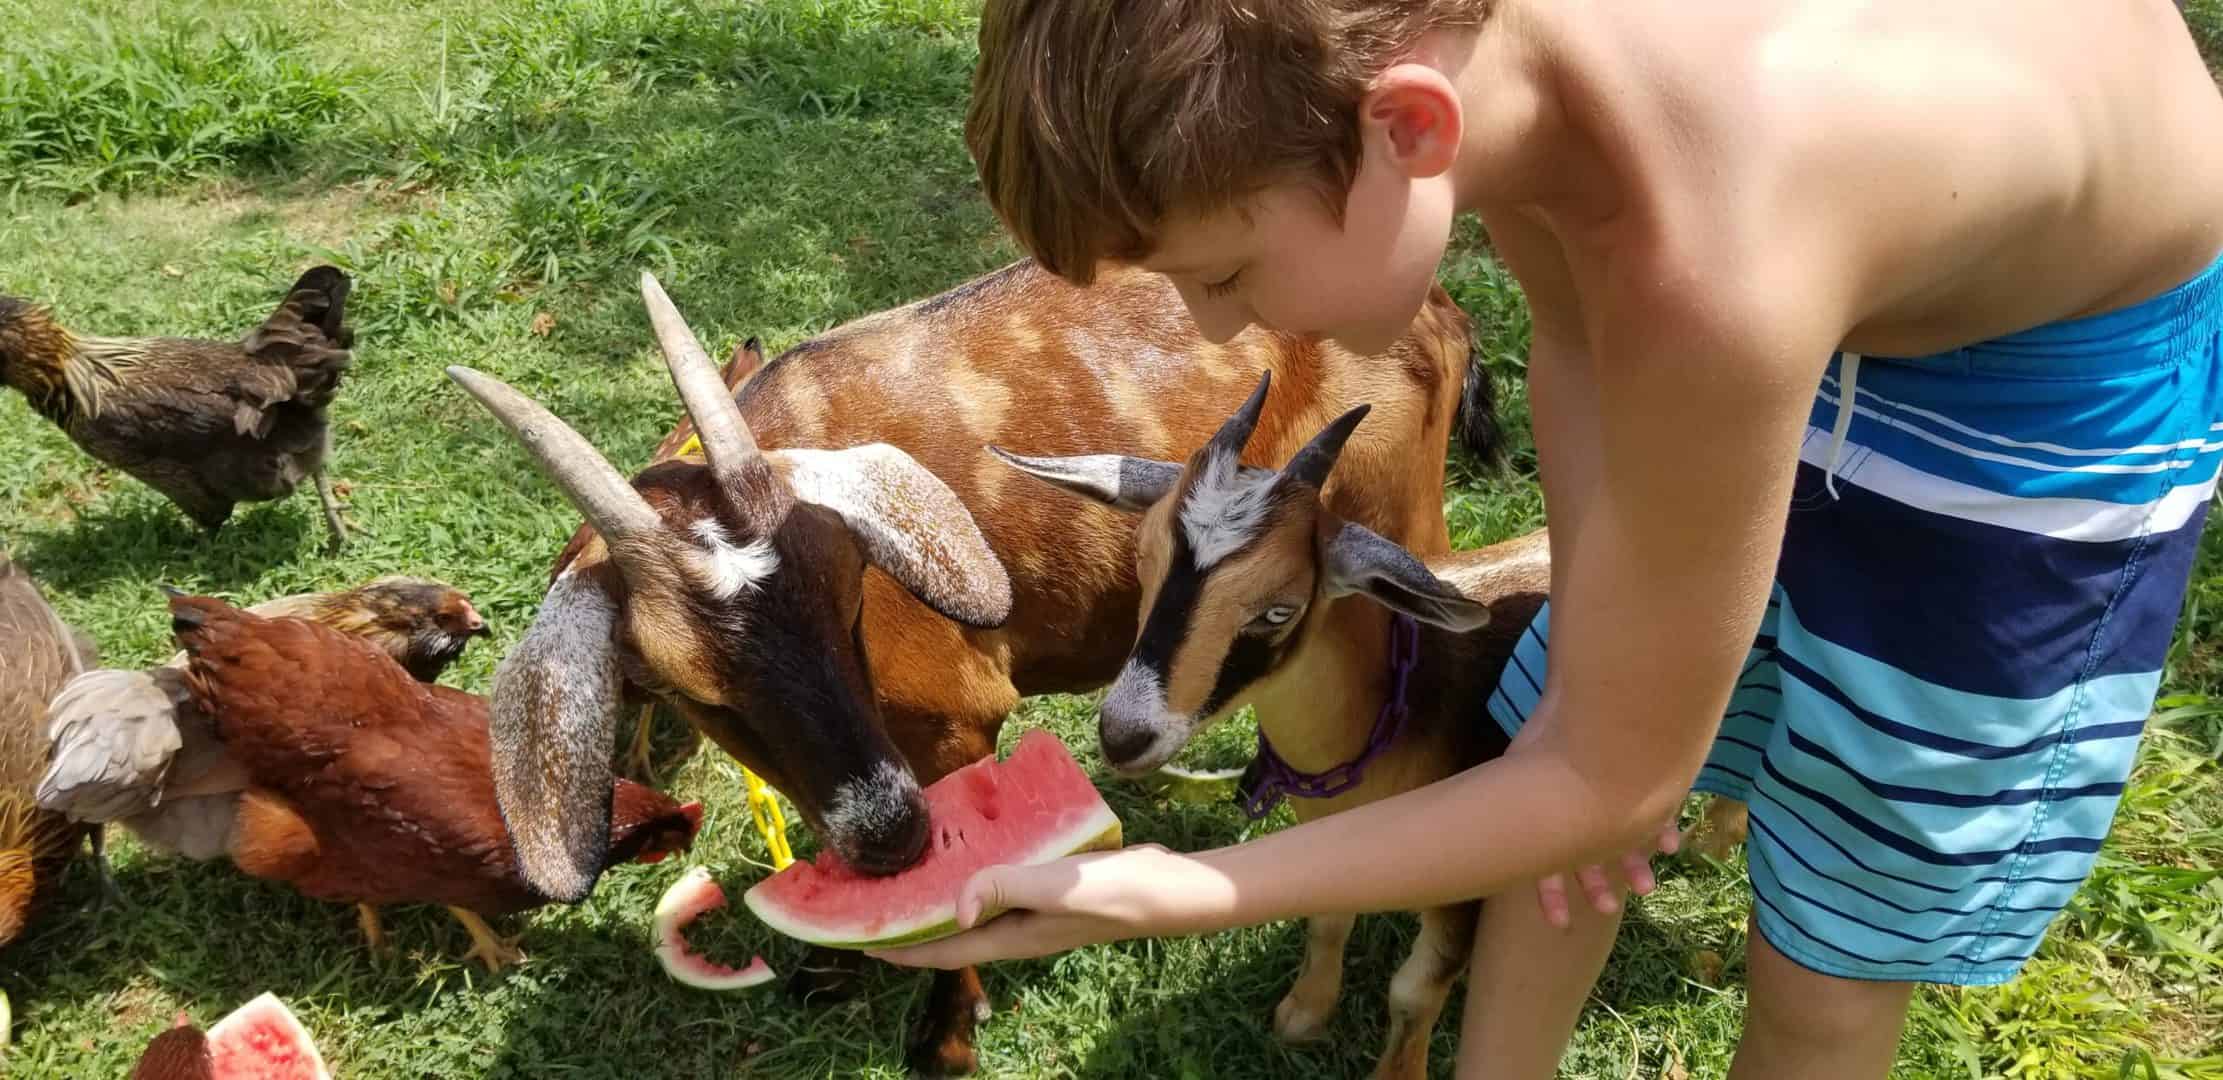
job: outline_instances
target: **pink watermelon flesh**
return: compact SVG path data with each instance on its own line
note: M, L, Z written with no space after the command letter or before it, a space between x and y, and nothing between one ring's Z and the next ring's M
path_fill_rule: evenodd
M266 992L217 1022L206 1034L215 1080L331 1080L331 1075L309 1035L286 1006L273 993Z
M682 931L702 914L724 907L728 900L706 867L692 867L662 895L655 912L656 958L667 974L679 982L701 989L721 991L752 987L771 981L776 974L760 956L754 957L746 967L737 969L723 965L690 951Z
M1034 865L1081 851L1113 849L1121 845L1121 823L1059 738L1044 729L1023 733L1010 757L1000 763L989 757L955 771L924 789L932 830L925 852L912 866L892 876L868 876L851 869L830 851L823 851L811 862L798 862L747 890L745 904L772 929L807 942L839 948L881 948L933 940L957 932L955 905L960 889L976 871L992 865Z

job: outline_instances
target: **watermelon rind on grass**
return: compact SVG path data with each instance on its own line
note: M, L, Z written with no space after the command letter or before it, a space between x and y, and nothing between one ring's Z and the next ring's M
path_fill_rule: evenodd
M884 949L936 940L957 933L956 900L967 879L990 865L1037 865L1074 854L1117 849L1123 844L1122 824L1059 738L1043 728L1024 732L1008 759L986 758L955 771L924 789L933 831L926 853L911 868L888 877L859 876L828 851L811 862L798 862L745 891L744 902L759 919L779 933L814 945L847 950ZM984 911L982 923L1002 912Z

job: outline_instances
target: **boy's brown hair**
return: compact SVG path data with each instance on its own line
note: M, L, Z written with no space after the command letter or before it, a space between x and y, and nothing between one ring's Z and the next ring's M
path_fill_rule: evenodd
M1427 29L1480 25L1492 0L989 0L984 9L966 136L991 205L1022 246L1048 270L1081 285L1090 282L1099 259L1139 260L1155 249L1157 228L1169 213L1211 214L1272 183L1295 182L1314 186L1339 218L1362 153L1356 108L1371 79L1399 58Z

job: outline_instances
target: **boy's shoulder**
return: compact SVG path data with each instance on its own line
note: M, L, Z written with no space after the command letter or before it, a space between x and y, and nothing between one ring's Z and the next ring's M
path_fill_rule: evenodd
M1834 4L1753 5L1693 18L1687 5L1628 0L1613 20L1569 27L1560 80L1576 135L1598 149L1610 213L1590 222L1480 206L1485 225L1523 250L1507 259L1527 287L1567 293L1572 307L1688 302L1688 291L1751 285L1750 303L1840 308L1846 345L1889 355L1932 351L2143 297L2205 266L2223 242L2223 104L2170 0L2132 0L2112 5L2042 5L2007 19L1995 8L1884 0L1852 10Z

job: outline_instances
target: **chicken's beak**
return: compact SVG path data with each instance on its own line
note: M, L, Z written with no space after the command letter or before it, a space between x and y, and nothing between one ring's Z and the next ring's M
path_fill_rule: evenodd
M704 809L700 802L690 802L679 807L678 811L688 821L688 829L684 838L669 848L651 848L639 856L635 861L644 864L656 864L673 852L690 848L700 830Z

